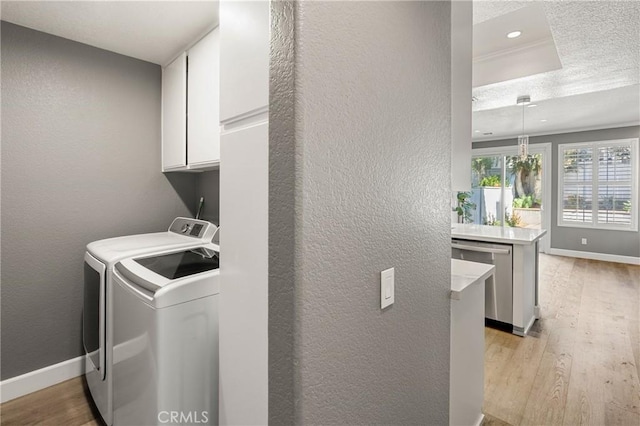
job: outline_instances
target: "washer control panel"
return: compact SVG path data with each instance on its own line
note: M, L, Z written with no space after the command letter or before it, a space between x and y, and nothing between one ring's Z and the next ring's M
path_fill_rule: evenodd
M179 217L174 220L169 228L169 232L175 233L209 241L210 241L218 227L211 223L206 221L188 218Z

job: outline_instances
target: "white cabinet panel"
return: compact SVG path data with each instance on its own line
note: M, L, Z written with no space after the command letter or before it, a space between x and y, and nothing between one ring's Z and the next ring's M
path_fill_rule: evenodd
M220 60L221 64L220 75L221 85L220 108L220 118L223 123L252 114L268 107L269 93L269 50L270 46L269 9L269 1L220 1Z
M219 416L220 424L235 425L268 424L268 183L269 179L268 136L269 64L269 1L228 1L220 1L220 121L222 125L220 161L225 163L220 169L220 220L221 224L220 245L225 254L221 257L220 332L220 384Z
M187 84L187 57L185 52L162 70L162 171L186 167L186 106Z
M472 13L472 1L453 1L451 5L451 141L451 190L456 191L467 191L471 190L472 110L472 34L473 30Z
M188 51L188 144L187 154L189 167L201 165L206 165L219 161L220 153L219 96L219 30L215 29L201 40Z
M481 424L483 416L482 409L484 394L484 332L485 313L484 309L485 289L485 280L470 285L459 294L459 300L451 300L450 353L450 425L476 425Z
M220 169L220 246L224 254L220 259L220 282L221 286L219 318L220 324L220 398L219 402L220 424L231 425L264 425L268 423L268 211L268 122L264 122L222 134L221 141L221 161L225 164Z

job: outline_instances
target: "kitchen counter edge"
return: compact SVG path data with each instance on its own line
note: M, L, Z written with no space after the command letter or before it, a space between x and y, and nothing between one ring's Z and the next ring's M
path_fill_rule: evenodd
M487 225L453 224L451 231L451 238L478 241L512 244L527 245L532 244L541 238L548 232L543 229L507 228L496 227Z
M451 289L450 298L454 300L460 300L465 289L474 284L479 283L484 283L485 280L494 273L495 267L494 265L467 261L455 259L451 259Z

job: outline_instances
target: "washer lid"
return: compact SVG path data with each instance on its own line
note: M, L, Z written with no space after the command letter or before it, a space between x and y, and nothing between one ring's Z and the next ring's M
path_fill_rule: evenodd
M206 257L200 250L190 250L133 259L136 262L150 270L170 280L173 280L195 274L219 268L219 256L215 254L211 257Z
M107 263L113 263L124 258L129 257L142 255L150 252L166 250L172 248L178 249L189 246L201 244L201 242L190 237L165 231L157 233L133 235L104 239L87 244L87 251L100 260Z
M87 251L99 260L110 265L125 258L139 256L153 252L159 252L174 249L178 250L210 243L218 227L207 221L178 217L172 223L168 231L162 232L124 236L100 240L87 244Z
M219 293L218 247L213 245L208 245L188 250L173 251L169 253L143 256L136 258L127 258L115 264L115 280L130 288L136 295L152 306L160 308ZM213 257L204 256L203 253L216 253Z

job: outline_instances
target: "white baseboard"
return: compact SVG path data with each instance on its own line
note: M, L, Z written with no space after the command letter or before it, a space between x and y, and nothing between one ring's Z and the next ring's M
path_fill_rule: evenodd
M563 249L551 248L547 254L569 257L597 260L629 264L636 265L640 265L640 257L635 257L591 252L568 250Z
M85 366L85 355L53 365L2 381L0 383L0 404L19 397L48 387L79 376L84 374Z

